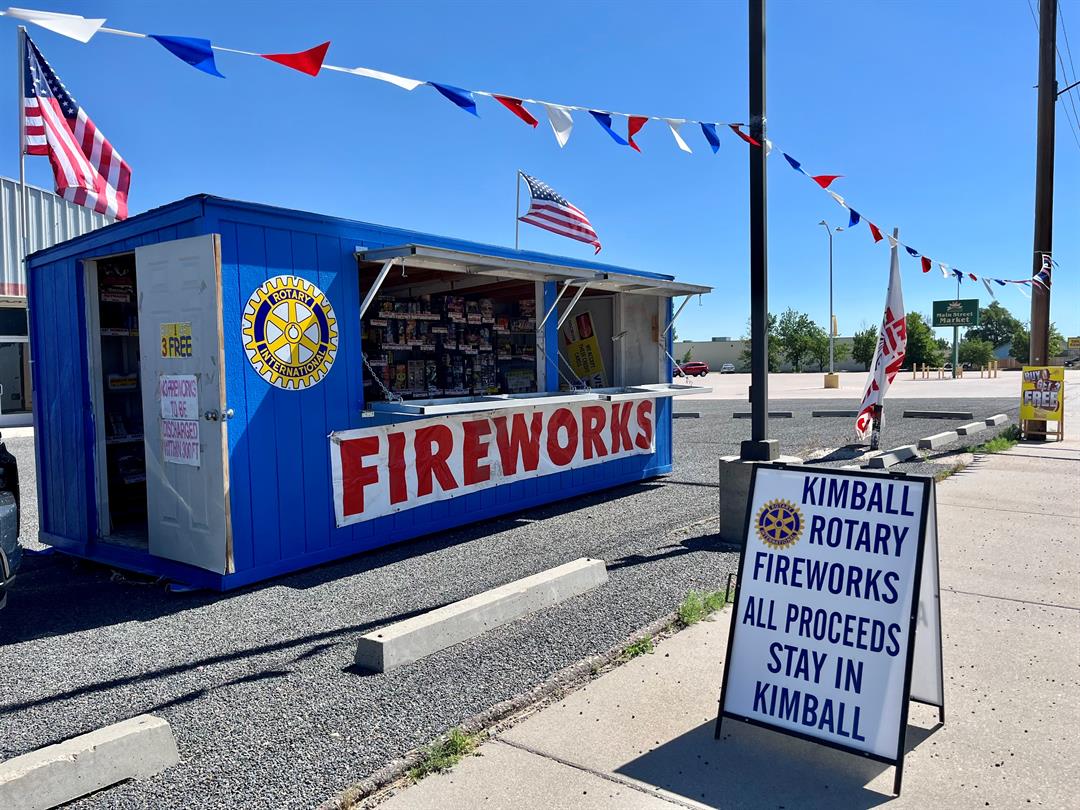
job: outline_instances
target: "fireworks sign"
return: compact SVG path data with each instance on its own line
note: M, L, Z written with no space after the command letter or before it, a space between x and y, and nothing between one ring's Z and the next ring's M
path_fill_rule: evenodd
M909 699L929 703L944 711L934 485L933 480L896 474L881 475L769 464L754 469L716 731L718 737L724 717L769 728L897 766L894 791L900 793Z

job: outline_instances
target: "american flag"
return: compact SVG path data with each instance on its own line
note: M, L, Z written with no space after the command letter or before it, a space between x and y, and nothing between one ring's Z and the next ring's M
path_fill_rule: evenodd
M89 118L56 75L33 42L24 35L26 45L24 70L25 88L25 136L24 153L32 155L48 155L53 168L57 195L77 204L120 219L128 216L127 198L131 175L130 168Z
M522 172L521 174L528 186L532 198L529 210L519 220L567 237L593 245L596 253L600 252L601 246L596 233L585 214L546 184Z

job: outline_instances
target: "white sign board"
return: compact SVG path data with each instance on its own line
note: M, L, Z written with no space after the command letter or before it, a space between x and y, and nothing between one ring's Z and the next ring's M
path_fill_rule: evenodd
M510 409L484 413L466 413L331 433L331 465L336 523L339 527L505 484L655 452L655 399L643 399L623 402L581 402Z
M200 418L199 409L199 387L197 375L159 375L159 386L160 412L162 419L169 419L196 420Z
M162 419L160 421L163 456L164 461L198 467L200 463L199 421L189 420Z
M742 557L721 701L721 716L738 718L901 765L914 641L913 609L918 598L931 480L796 467L756 467L750 497L745 549Z

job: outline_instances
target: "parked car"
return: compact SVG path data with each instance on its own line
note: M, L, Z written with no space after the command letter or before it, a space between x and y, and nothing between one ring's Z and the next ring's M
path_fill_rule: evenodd
M0 609L6 605L8 588L13 580L21 559L21 551L18 540L19 524L19 493L17 461L0 438Z
M674 374L676 377L691 376L699 376L703 377L707 375L709 371L709 367L707 363L703 361L688 361L675 366Z
M732 363L728 362L723 364L719 370L721 374L728 373L736 373L736 366Z

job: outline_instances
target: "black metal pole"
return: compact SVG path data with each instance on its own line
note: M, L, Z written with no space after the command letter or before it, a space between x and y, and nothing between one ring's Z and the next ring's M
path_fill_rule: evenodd
M742 441L740 455L742 460L768 461L779 457L778 441L768 439L768 302L767 279L767 217L766 118L765 0L749 0L749 135L761 145L749 147L749 170L751 318L751 379L750 398L752 415L751 440Z
M1041 270L1043 254L1051 254L1052 248L1055 105L1057 94L1055 72L1057 0L1041 0L1039 23L1040 46L1039 51L1039 76L1037 110L1037 151L1034 238L1033 276ZM1046 365L1049 359L1050 291L1032 283L1030 326L1029 363L1033 365Z

